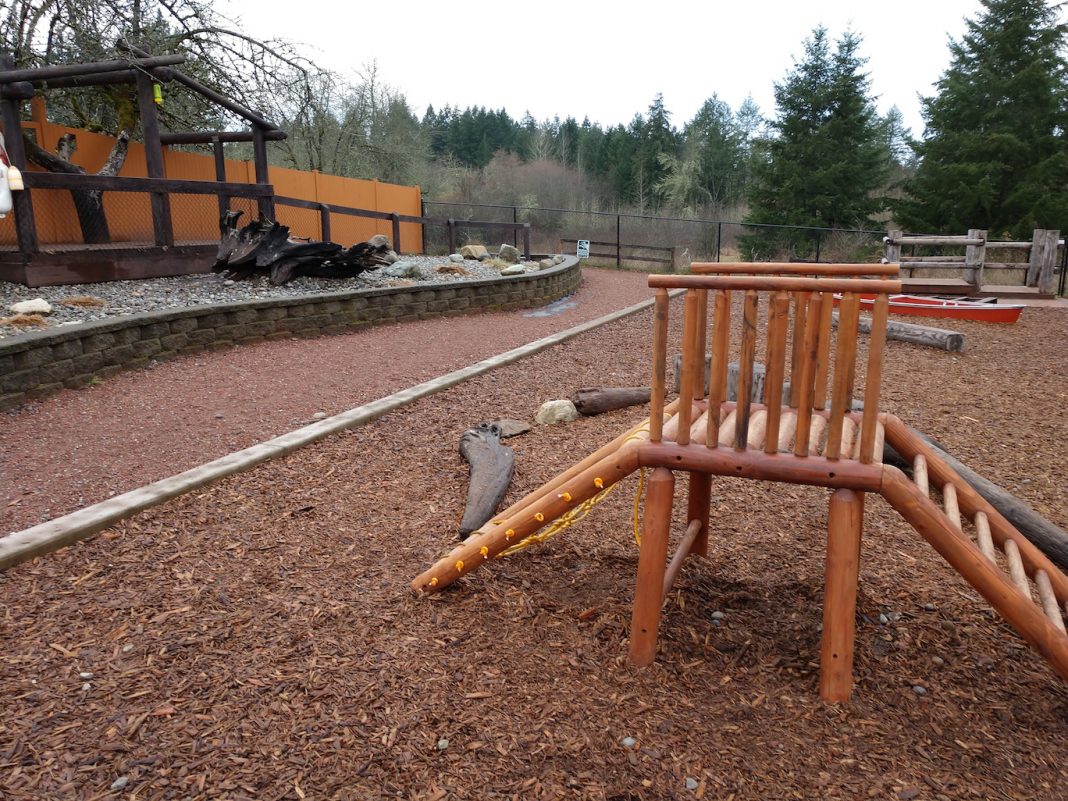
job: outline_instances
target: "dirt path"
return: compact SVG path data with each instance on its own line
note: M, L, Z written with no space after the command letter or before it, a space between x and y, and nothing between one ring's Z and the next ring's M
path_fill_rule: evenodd
M650 801L672 799L1060 799L1068 777L1068 689L879 498L869 499L858 613L855 700L849 707L826 707L816 700L827 492L717 479L709 560L688 563L666 605L658 661L643 671L625 664L636 551L631 538L633 476L583 521L543 547L492 564L431 601L411 597L407 582L450 545L463 505L466 469L455 448L464 428L489 416L529 417L542 398L563 396L585 383L641 383L648 369L650 314L624 320L133 518L99 537L0 574L0 795L7 799L413 799ZM1064 312L1040 309L1010 328L963 324L967 351L951 355L899 343L888 346L884 404L1065 525L1068 416L1061 414L1068 378ZM634 409L536 430L515 440L517 471L508 504L644 416Z
M97 386L66 392L0 416L0 533L17 530L195 466L311 422L317 411L331 415L649 298L645 274L587 268L581 289L566 301L545 309L447 318L381 327L335 337L269 342L161 363L151 369L121 374Z

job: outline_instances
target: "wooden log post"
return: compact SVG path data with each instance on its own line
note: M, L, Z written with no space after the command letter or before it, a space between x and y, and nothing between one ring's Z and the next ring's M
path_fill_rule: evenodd
M253 140L253 151L256 183L262 185L269 185L270 181L269 177L268 160L266 145L266 129L261 125L253 122L252 126ZM257 199L259 214L261 218L275 220L275 206L273 196L262 196Z
M142 126L147 173L149 178L162 179L166 177L165 172L157 108L154 98L152 77L142 71L137 71L135 78L139 111ZM151 203L155 244L161 247L173 247L174 239L169 196L166 192L152 192Z
M890 229L885 240L885 258L888 263L893 264L901 263L901 252L902 251L901 242L903 231L896 229Z
M630 634L629 661L636 666L648 666L655 658L662 601L671 514L675 480L671 471L659 466L653 472L649 482L645 506L645 511Z
M829 703L849 702L853 681L853 662L856 604L863 505L861 495L851 490L841 489L833 493L830 504L821 651L820 698Z
M965 269L964 278L977 291L981 290L983 279L983 270L985 259L986 231L979 229L969 229L967 236L969 240L981 240L981 244L967 244L965 254Z
M1026 286L1037 287L1041 293L1052 293L1054 286L1054 272L1058 246L1059 230L1036 229L1033 234L1032 245L1026 279Z
M963 349L964 341L964 334L955 331L894 321L888 321L885 328L887 339L912 343L940 349L951 352L959 352ZM858 326L858 332L870 334L872 329L872 322L871 318L860 316ZM834 313L834 325L838 326L838 314Z
M21 133L21 116L20 111L22 100L6 95L0 95L0 114L6 133L6 147L11 163L24 173L28 169L24 145ZM13 208L16 233L20 253L29 255L38 252L39 246L30 190L26 189L12 193ZM14 69L15 65L13 57L6 55L0 55L0 74Z

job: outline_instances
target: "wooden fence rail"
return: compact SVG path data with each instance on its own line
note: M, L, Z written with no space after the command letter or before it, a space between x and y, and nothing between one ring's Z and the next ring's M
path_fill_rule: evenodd
M910 277L917 268L963 269L963 279L978 292L983 287L985 270L1026 270L1024 286L1037 288L1040 293L1053 293L1057 263L1058 248L1064 245L1064 240L1059 239L1059 230L1035 229L1031 241L988 240L986 230L972 229L964 236L909 236L898 230L890 230L885 240L885 257L887 262L900 263L902 271L907 271ZM964 248L964 255L919 256L902 254L905 247L927 247ZM993 262L988 260L988 250L1018 250L1028 253L1028 260L1017 262Z
M609 247L613 249L609 252L590 252L590 257L597 258L614 258L618 268L625 258L626 260L668 265L669 272L675 272L677 268L677 248L673 247L637 244L627 244L616 241L599 241L589 240L591 247ZM625 249L633 251L638 250L646 250L665 253L666 257L647 256L634 253L626 255L621 252ZM563 238L560 242L560 249L562 253L566 250L565 245L577 246L579 240Z

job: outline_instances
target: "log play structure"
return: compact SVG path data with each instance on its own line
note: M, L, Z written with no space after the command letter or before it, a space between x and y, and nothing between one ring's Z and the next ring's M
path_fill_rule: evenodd
M1063 617L1068 608L1068 577L952 469L932 447L895 416L878 410L889 296L901 291L897 264L693 264L693 275L650 275L649 284L655 290L651 416L494 517L412 582L413 589L427 594L438 591L591 500L641 467L653 471L647 483L629 645L629 661L643 667L655 659L661 607L688 555L707 555L712 476L814 485L830 489L819 694L827 702L846 702L851 696L856 598L865 494L878 493L1068 681L1068 640ZM679 398L667 402L669 290L684 290ZM687 524L672 559L667 559L677 473L688 473ZM856 387L860 296L874 296L864 387ZM732 307L740 306L738 398L725 397L732 336ZM751 390L758 340L763 340L766 371L763 403L756 403ZM884 441L913 466L912 478L882 461ZM840 295L837 337L832 330L833 295ZM707 395L703 378L707 347L711 352Z

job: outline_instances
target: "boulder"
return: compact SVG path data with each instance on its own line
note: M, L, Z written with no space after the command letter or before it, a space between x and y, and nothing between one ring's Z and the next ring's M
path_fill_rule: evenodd
M393 249L391 241L384 235L379 234L370 238L367 243L376 249L384 251L392 251Z
M13 303L7 308L14 314L50 314L53 310L52 305L40 297L35 299Z
M547 269L555 266L556 262L551 258L541 259L538 263L539 269Z
M482 245L468 244L470 245L465 245L460 248L460 254L466 259L479 259L489 256L488 251L486 247Z
M539 424L551 424L571 422L578 418L579 414L573 402L569 400L552 400L544 403L539 409L535 417L535 422Z
M418 279L422 276L420 267L413 262L407 261L398 261L382 270L383 274L391 277L400 278L413 278Z
M464 256L459 253L454 253L449 255L449 260L455 263L462 263L464 260Z
M499 249L498 254L498 258L502 261L514 264L519 262L521 254L514 246L506 244L502 244Z
M501 270L501 275L507 276L525 274L527 268L520 264L511 264L511 265Z
M565 259L565 256L558 254L553 257L553 263L558 264L563 263Z

